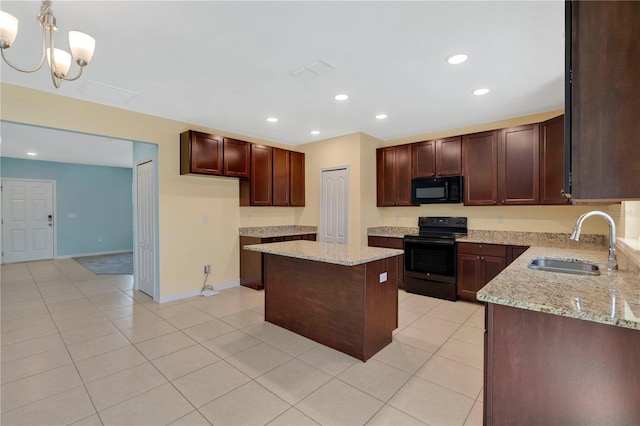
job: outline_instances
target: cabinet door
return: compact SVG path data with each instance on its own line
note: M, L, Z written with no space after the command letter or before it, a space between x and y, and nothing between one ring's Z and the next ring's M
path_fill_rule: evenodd
M396 171L398 178L397 182L398 186L397 190L398 196L397 205L402 206L412 206L411 193L411 145L407 144L396 147L397 148L396 163Z
M516 259L524 253L529 247L527 246L507 246L508 249L507 252L506 264L509 265L510 264Z
M260 205L267 206L272 204L272 156L271 147L260 145L251 145L251 183L250 187L251 193L251 205Z
M425 141L412 144L412 177L430 177L435 176L436 170L436 151L435 149L436 141Z
M454 176L462 174L462 137L458 136L437 141L436 148L436 174L439 176Z
M272 148L273 158L273 194L272 205L279 206L285 206L289 205L290 199L290 184L289 180L290 170L290 160L289 151L287 150L276 148Z
M250 174L250 143L244 141L228 138L224 138L224 153L223 157L224 169L224 175L232 177L249 178Z
M181 134L181 174L196 174L219 175L223 175L223 142L221 137L193 131L189 131Z
M503 257L481 256L482 268L482 272L481 281L477 284L479 284L475 291L478 291L502 271L506 268L506 259Z
M480 280L480 263L479 256L468 254L458 254L457 259L457 291L458 297L468 300L476 300L476 292L478 288Z
M560 116L544 122L540 124L540 204L566 204L567 200L560 193L564 189L565 167L564 123L564 115Z
M463 186L464 190L464 205L497 205L497 131L491 131L489 132L478 133L463 136L463 154L464 174L465 178Z
M377 185L377 206L395 206L397 203L398 195L397 191L398 185L398 177L396 171L396 151L394 146L389 148L381 148L376 151L377 159L377 177L376 181Z
M305 206L305 155L306 154L292 151L290 153L290 206Z
M501 205L516 205L539 204L539 124L534 124L504 129L499 132L498 173L498 198Z
M640 92L640 24L640 1L574 1L569 4L571 8L571 26L566 33L571 35L571 72L566 76L571 95L570 99L572 196L575 201L582 199L603 200L617 200L640 197L640 150L637 145L640 132L639 106Z

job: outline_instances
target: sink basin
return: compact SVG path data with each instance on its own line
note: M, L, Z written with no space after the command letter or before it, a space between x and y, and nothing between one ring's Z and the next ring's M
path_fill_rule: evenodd
M531 261L528 266L529 269L553 272L581 275L597 276L601 274L597 265L587 262L576 260L559 259L549 258L538 258Z

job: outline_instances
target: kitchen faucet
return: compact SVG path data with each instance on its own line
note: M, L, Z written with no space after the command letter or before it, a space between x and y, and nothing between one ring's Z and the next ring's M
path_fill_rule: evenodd
M609 254L607 266L607 271L617 270L618 268L616 253L616 229L614 221L610 215L601 211L591 211L581 215L578 219L571 235L570 240L579 241L582 223L589 217L594 216L601 216L608 222L609 228Z

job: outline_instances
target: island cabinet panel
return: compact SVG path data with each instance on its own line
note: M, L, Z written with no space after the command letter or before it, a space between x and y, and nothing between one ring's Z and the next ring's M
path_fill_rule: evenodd
M497 131L491 131L487 132L477 133L463 136L463 148L464 180L463 186L464 190L464 205L496 205L498 198L497 161L498 161L497 150L498 146Z
M272 205L277 206L286 206L290 204L290 151L277 148L272 148L273 154L273 194Z
M397 326L397 285L395 281L397 258L389 258L354 266L347 266L269 254L265 254L266 269L265 282L265 320L364 361L392 341L392 332ZM387 271L388 281L379 283L379 274Z
M565 189L565 155L564 132L565 132L564 121L565 116L561 115L540 124L540 204L546 205L561 204L567 204L567 200L561 195L561 191Z
M409 206L413 205L411 201L411 181L412 175L411 156L412 148L409 144L377 149L377 178L376 182L377 186L377 206Z
M190 130L180 134L180 174L194 174L217 175L223 175L223 137L203 133Z
M640 331L616 326L489 303L486 308L484 411L484 425L640 425Z
M223 149L224 153L223 157L224 169L224 175L229 177L250 178L250 151L251 143L230 138L224 138Z
M305 206L305 154L300 152L290 151L290 175L289 179L290 187L290 206Z
M272 176L273 170L272 147L254 144L251 148L251 166L250 191L251 205L257 205L268 206L272 204Z
M534 124L503 129L498 133L498 199L501 205L516 205L539 204L539 124Z
M404 249L404 239L402 238L387 237L377 236L368 236L368 246L385 248ZM405 270L404 254L399 256L398 277L398 286L400 289L404 289L404 268Z
M571 95L566 103L570 113L572 197L574 201L640 199L640 150L637 145L640 132L640 86L639 82L640 68L640 1L570 1L567 16L571 17L567 22L567 49L570 53L570 70L566 74L566 84Z

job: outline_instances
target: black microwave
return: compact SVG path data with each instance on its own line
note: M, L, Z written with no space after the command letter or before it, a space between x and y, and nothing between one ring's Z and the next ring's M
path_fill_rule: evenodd
M412 178L412 204L456 203L462 203L462 190L463 176L448 176L444 177Z

